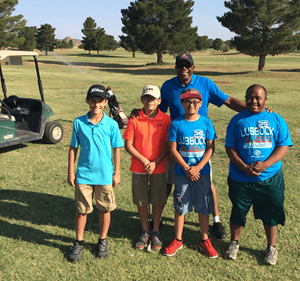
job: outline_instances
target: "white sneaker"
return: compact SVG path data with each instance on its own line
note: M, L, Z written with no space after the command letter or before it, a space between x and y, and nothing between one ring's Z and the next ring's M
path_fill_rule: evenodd
M264 261L266 264L271 265L275 265L277 262L277 256L278 252L276 248L272 246L268 246L266 250L266 255Z
M226 258L233 260L235 260L237 256L237 252L239 251L239 246L238 242L234 241L230 241L228 250L227 250L225 254Z

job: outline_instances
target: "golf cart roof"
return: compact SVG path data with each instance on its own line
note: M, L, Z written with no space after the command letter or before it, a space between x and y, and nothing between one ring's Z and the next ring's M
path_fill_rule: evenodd
M8 57L15 56L21 57L24 56L36 56L40 55L36 52L30 51L21 51L5 50L0 50L0 60L2 60Z

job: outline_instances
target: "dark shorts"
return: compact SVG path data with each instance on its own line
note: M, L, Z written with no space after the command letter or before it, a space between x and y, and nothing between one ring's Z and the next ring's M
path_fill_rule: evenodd
M255 219L260 219L267 226L275 226L279 224L284 225L285 223L285 215L283 206L284 204L284 192L285 188L283 174L282 170L281 170L269 179L258 182L238 182L228 177L229 197L232 203L232 210L230 220L231 224L239 225L244 227L246 222L246 216L252 204Z
M176 175L175 187L174 194L174 207L176 212L180 215L184 215L189 212L192 212L194 207L196 213L205 215L209 215L214 211L214 206L213 195L211 189L211 185L210 174L206 175L201 175L199 180L194 182L190 180L184 175Z

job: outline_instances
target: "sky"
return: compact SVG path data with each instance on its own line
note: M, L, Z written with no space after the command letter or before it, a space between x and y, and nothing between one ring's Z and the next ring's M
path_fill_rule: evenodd
M56 39L62 39L68 36L74 39L82 39L83 34L81 30L87 17L92 17L95 21L98 27L104 28L107 35L113 35L118 42L119 40L119 35L122 35L121 9L127 9L131 2L136 2L133 0L129 1L125 0L42 0L19 0L19 3L15 7L14 15L22 14L24 19L27 21L27 26L35 26L38 28L42 25L47 23L55 28ZM232 38L235 34L226 29L217 21L216 16L220 16L229 11L224 5L224 0L194 0L193 12L190 15L193 19L192 27L198 26L198 36L206 35L212 39L220 38L224 41Z

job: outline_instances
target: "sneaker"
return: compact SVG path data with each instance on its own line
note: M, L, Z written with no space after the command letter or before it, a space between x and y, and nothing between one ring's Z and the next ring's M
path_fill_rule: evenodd
M70 261L75 262L79 261L81 257L81 253L84 247L85 246L80 245L76 240L73 245L73 246L70 247L70 254L69 259L70 257Z
M271 265L275 265L277 262L277 256L278 252L276 248L272 246L268 246L266 250L266 255L264 261L266 264Z
M145 248L149 241L150 237L149 233L147 231L143 231L142 235L139 238L138 242L137 242L135 247L137 247L135 248L141 250Z
M217 252L216 251L213 247L211 243L211 239L206 239L205 242L201 242L199 246L199 248L200 250L205 252L206 256L209 258L217 258L218 256Z
M162 247L162 243L159 232L157 231L153 231L151 235L152 249L155 250L160 250Z
M109 251L107 239L102 239L104 240L99 240L97 244L98 251L97 256L97 257L102 259L107 257L109 253Z
M214 237L215 235L218 239L222 239L226 238L227 235L225 230L221 222L216 222L214 223L213 224L213 231Z
M228 250L227 250L225 254L226 258L233 260L235 260L237 256L237 252L239 251L239 245L237 241L230 241Z
M170 243L168 247L166 247L164 254L166 256L174 256L177 250L182 248L183 244L183 242L182 241L178 241L175 237L174 240Z

